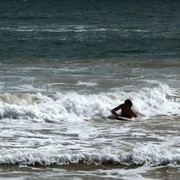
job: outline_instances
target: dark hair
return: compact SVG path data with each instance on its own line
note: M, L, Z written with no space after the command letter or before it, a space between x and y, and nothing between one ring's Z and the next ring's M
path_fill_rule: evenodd
M131 100L127 99L126 99L124 103L125 104L129 106L130 107L132 107L132 103Z

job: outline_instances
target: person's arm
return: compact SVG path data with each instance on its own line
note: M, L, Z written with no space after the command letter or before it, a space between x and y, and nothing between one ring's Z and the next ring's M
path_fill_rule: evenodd
M138 117L137 114L132 111L133 118L134 117Z
M111 113L116 116L120 116L115 112L122 108L122 105L120 105L111 110Z

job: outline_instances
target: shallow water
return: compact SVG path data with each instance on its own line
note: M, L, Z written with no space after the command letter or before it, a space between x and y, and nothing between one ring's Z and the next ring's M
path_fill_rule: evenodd
M53 123L43 122L32 122L27 121L17 122L17 120L4 121L1 127L1 155L1 177L17 179L39 179L43 178L47 179L51 178L56 179L60 178L67 179L90 179L94 178L99 179L131 179L132 177L138 179L162 179L167 178L176 180L179 176L179 127L180 119L171 117L161 116L161 117L138 121L127 122L123 122L115 120L100 119L96 119L90 122L86 121L80 123L74 122ZM10 163L19 165L8 165Z
M80 163L80 165L73 166L54 167L48 168L50 167L26 167L8 166L0 168L1 170L1 178L4 179L11 179L15 180L30 179L37 179L35 180L42 179L57 179L61 178L66 179L86 179L90 180L95 178L99 180L104 179L133 179L131 178L140 179L148 179L146 180L155 179L167 179L178 180L180 171L178 168L164 167L149 168L145 167L136 167L130 168L126 166L121 166L115 165L111 166L111 165L102 166L95 165L97 166L87 166L83 165L83 167Z

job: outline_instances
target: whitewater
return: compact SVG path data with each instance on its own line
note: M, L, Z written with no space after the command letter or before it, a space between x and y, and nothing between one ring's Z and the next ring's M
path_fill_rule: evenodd
M116 92L112 92L93 94L79 94L75 92L71 92L63 93L58 92L54 94L49 95L45 95L41 93L34 94L26 93L16 93L12 94L8 93L2 94L0 96L0 109L1 118L23 119L24 118L31 120L40 120L56 122L67 121L72 121L81 122L87 119L89 120L93 119L104 118L108 117L110 114L110 110L116 105L126 99L130 98L134 103L133 108L136 113L141 115L139 115L139 119L146 119L149 117L160 115L168 116L179 115L179 104L180 98L175 96L169 86L161 84L159 86L152 88L143 88L135 92Z
M130 165L132 164L139 165L147 164L151 166L168 165L179 166L180 158L179 142L178 138L179 134L178 130L179 126L179 121L175 118L180 116L179 98L172 95L172 90L166 85L161 84L153 88L143 88L137 92L112 92L93 94L79 94L74 92L45 95L41 93L34 94L26 93L19 93L11 94L9 93L1 94L0 98L1 132L1 149L0 164L6 164L33 165L37 164L46 165L80 163L89 164L106 163ZM127 98L130 98L134 102L133 109L139 116L130 122L120 122L117 120L110 120L107 118L110 114L110 109ZM155 124L154 121L160 117ZM159 130L154 129L157 126Z

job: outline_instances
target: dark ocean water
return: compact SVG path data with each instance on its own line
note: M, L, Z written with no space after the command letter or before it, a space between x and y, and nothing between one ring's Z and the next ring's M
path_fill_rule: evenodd
M5 0L7 1L0 0L0 61L5 61L22 59L26 61L34 59L56 59L60 60L79 59L86 59L130 57L135 56L159 58L180 58L180 2L177 0L167 1L169 0L142 0L89 0L54 0L50 1L46 0Z

